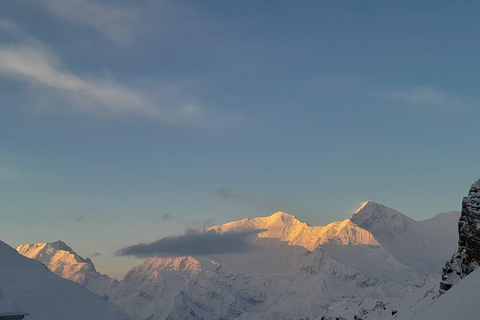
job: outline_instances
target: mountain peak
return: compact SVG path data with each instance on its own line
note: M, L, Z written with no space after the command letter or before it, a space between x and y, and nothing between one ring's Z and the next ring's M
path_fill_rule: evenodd
M285 221L285 220L290 219L294 219L299 220L294 216L292 215L282 211L278 211L269 216L267 217L273 220L276 220L281 219Z
M389 209L393 211L395 210L386 207L372 200L367 200L369 201L366 201L351 215L350 220L355 220L354 222L360 221L366 219L372 219L379 216L384 216L386 212Z
M365 201L354 213L354 214L358 214L367 211L377 210L381 207L385 207L384 206L372 200L367 200L369 201Z
M376 228L383 226L384 227L388 226L392 227L394 226L399 227L408 223L412 220L401 213L391 208L390 208L371 200L365 202L351 215L350 220L361 227L373 232L372 226L376 226Z
M60 240L57 240L57 241L45 244L55 249L60 250L67 251L71 253L76 254L71 247L70 247L64 242Z

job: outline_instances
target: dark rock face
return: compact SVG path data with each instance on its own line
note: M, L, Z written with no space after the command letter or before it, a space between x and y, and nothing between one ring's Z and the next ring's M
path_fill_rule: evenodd
M462 210L458 225L459 233L459 240L458 251L454 254L450 260L446 262L442 275L442 281L440 284L440 294L444 293L456 283L465 277L480 266L480 179L473 184L467 197L464 198L462 204Z

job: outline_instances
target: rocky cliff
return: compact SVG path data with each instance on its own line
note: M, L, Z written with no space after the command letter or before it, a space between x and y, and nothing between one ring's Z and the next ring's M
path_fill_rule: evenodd
M464 197L462 204L462 210L458 225L459 237L458 250L444 266L442 276L442 281L440 285L440 292L441 294L448 290L461 279L465 277L480 266L480 179L472 185L467 197Z

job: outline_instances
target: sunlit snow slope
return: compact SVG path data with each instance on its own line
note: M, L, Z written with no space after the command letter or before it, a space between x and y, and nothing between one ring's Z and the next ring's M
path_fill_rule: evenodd
M38 260L47 266L49 270L59 275L64 278L74 281L85 287L89 290L98 295L105 298L105 294L109 289L113 280L107 276L98 273L90 259L85 259L80 256L62 241L58 241L49 243L22 244L15 249L21 254L29 258Z

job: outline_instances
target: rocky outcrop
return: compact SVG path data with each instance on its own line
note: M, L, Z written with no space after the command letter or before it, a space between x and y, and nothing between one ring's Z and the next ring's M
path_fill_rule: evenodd
M454 254L450 260L446 262L442 275L442 281L440 285L440 294L450 289L456 283L465 277L480 266L480 179L472 185L467 197L464 198L462 204L462 210L458 225L459 236L458 251Z

